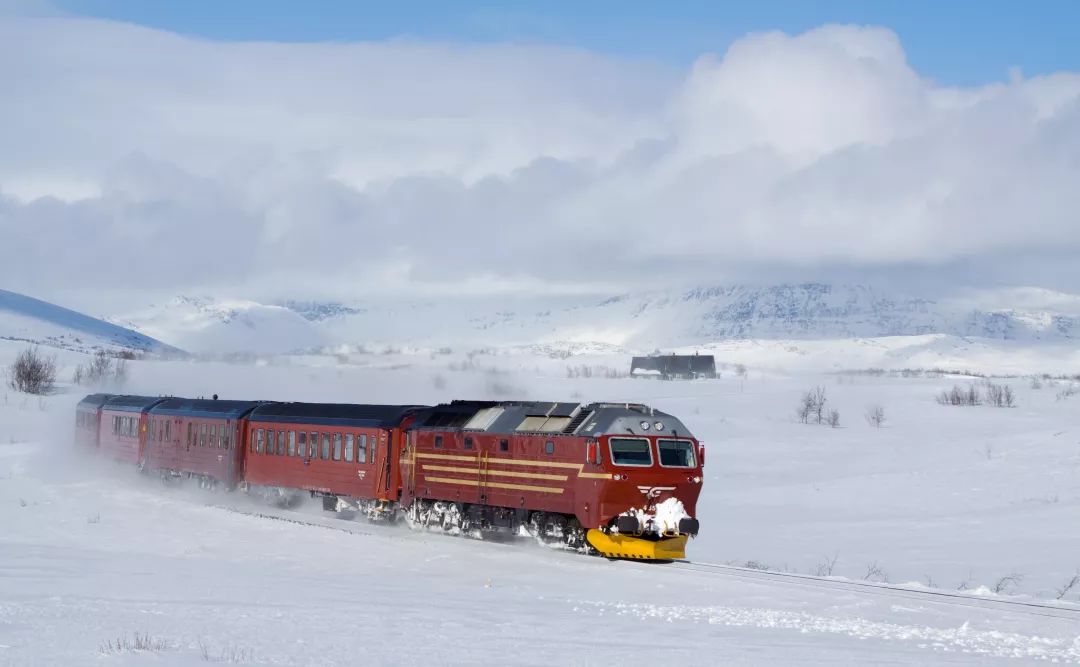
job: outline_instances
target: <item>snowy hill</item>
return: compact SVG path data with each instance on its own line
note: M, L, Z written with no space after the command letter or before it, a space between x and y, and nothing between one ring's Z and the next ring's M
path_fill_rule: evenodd
M901 295L869 286L813 284L761 286L735 285L646 292L609 297L471 297L386 302L373 300L352 302L282 301L280 306L254 302L183 297L114 321L196 352L225 353L242 351L276 353L354 345L483 346L512 347L554 345L567 349L594 346L632 351L694 347L746 348L745 342L761 341L764 349L798 347L816 341L837 341L831 356L843 360L856 341L898 338L912 342L886 342L882 348L903 349L925 356L926 341L933 341L933 359L963 358L970 350L993 355L985 347L1013 349L1050 346L1072 351L1080 340L1080 297L1045 290L1017 289L962 293L940 298ZM900 364L905 354L888 353Z
M321 347L331 342L313 322L286 307L241 300L217 300L207 297L179 296L160 306L152 305L143 310L109 319L147 334L160 338L194 353L223 354L247 352L256 353L284 353Z
M52 347L80 351L87 351L102 347L123 348L153 352L178 353L179 350L141 333L50 303L24 295L0 289L0 338L4 339L31 342Z

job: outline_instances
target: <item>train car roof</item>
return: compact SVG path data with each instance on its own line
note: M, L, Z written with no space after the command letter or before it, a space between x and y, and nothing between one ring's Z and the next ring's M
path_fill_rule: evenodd
M120 395L111 397L103 404L102 408L115 411L144 412L165 399L161 397L154 397L131 395Z
M416 423L419 428L497 433L525 433L559 435L597 436L606 434L637 435L677 434L682 437L692 437L689 431L676 417L641 404L625 403L594 403L588 404L532 401L454 401L420 411Z
M116 395L111 394L97 393L86 395L78 404L78 407L87 408L99 408Z
M400 405L346 404L288 402L284 403L271 403L259 406L250 414L249 419L253 422L269 422L379 428L390 428L398 425L408 415L426 406Z
M150 410L151 414L158 415L182 416L223 419L238 419L265 402L258 401L196 399L173 397L165 399Z

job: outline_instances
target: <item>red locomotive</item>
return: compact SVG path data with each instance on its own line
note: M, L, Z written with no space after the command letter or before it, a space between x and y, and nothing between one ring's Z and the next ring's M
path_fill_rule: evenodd
M238 489L287 505L302 494L321 497L326 510L363 514L374 521L404 519L414 526L434 527L456 534L480 535L492 531L531 535L543 541L618 558L671 559L684 557L687 538L697 534L696 503L702 486L703 447L677 418L640 404L460 401L434 406L365 405L209 400L97 395L90 395L77 406L77 441L166 477L196 479L202 486Z

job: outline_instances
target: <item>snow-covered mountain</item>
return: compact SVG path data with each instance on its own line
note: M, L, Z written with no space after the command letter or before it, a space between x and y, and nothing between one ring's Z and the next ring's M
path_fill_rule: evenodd
M162 339L193 353L212 354L249 353L283 353L322 347L332 342L319 327L290 308L242 300L221 300L208 297L177 296L163 305L154 305L110 319L114 322Z
M459 298L385 302L354 302L282 301L280 306L254 302L184 297L114 320L195 352L283 352L368 343L437 345L448 344L520 345L552 343L597 343L633 349L671 348L743 340L815 340L937 335L1027 343L1046 341L1067 344L1080 340L1080 297L1038 289L1015 289L964 293L941 298L902 295L868 286L811 283L764 286L734 285L633 293L609 297Z
M177 354L179 350L149 336L88 315L28 296L0 289L0 339L29 342L59 348L85 352L102 348L122 348L156 353Z

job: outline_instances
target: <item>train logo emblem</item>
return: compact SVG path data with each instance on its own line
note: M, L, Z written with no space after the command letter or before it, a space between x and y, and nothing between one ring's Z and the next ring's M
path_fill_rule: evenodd
M362 480L366 477L365 476L366 471L364 470L359 470L358 473L358 478Z
M652 499L660 496L663 492L674 491L675 487L666 486L662 487L638 486L639 491L648 498Z

